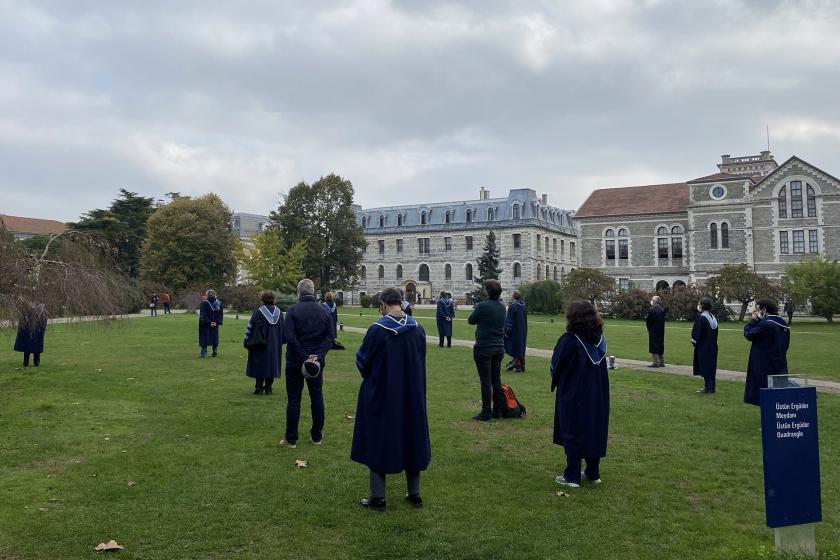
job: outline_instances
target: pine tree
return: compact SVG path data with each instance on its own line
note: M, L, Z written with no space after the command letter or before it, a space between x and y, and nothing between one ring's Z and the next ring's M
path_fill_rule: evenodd
M484 288L484 282L488 279L499 279L503 270L500 267L500 251L497 246L495 233L492 229L486 236L482 255L476 259L478 266L478 270L479 276L473 280L479 285L471 294L473 302L478 303L487 298Z

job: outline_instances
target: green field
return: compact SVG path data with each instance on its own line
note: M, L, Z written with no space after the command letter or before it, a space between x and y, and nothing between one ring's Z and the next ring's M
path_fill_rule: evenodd
M840 369L836 364L840 342L840 325L831 325L821 322L795 322L791 331L791 345L788 356L791 373L814 378L840 381ZM648 353L647 336L644 321L616 320L607 320L605 330L609 353L618 357L642 360L651 359ZM743 336L743 325L736 322L720 323L718 368L745 372L750 344ZM666 326L666 362L691 366L693 350L690 341L691 322L669 322ZM548 316L532 314L529 318L528 347L552 349L565 328L565 317L559 315L552 324ZM367 327L377 311L373 309L348 308L339 310L340 321L349 326ZM468 340L474 340L474 327L467 324L466 320L472 308L459 309L453 325L453 337ZM419 309L415 313L430 334L437 335L433 309Z
M553 476L563 468L563 450L551 443L553 404L545 360L532 358L526 375L506 376L529 411L527 419L479 423L469 420L478 409L478 383L468 348L428 349L428 398L433 460L423 479L424 510L413 510L402 504L403 482L398 476L389 480L389 512L382 514L363 510L354 502L367 494L367 469L348 460L358 378L352 360L361 335L340 335L348 350L329 354L325 382L327 418L323 447L301 443L296 450L279 449L285 391L281 381L272 396L252 396L252 382L244 377L243 320L225 322L219 358L198 359L195 315L133 319L115 327L96 325L50 326L41 369L18 370L20 354L11 352L12 333L0 331L0 431L0 560L95 558L94 545L113 538L126 548L115 557L126 559L225 559L474 558L665 559L770 558L774 533L765 527L758 408L741 404L742 384L721 381L716 396L696 396L697 379L626 369L611 374L612 407L608 456L602 463L603 485L570 490L571 497L558 497ZM817 526L818 547L832 558L840 556L840 441L840 396L819 395L824 522ZM305 397L302 432L308 430L308 405ZM295 458L309 460L308 469L295 469ZM624 334L621 348L632 349L632 338ZM466 326L459 323L455 334L465 337ZM668 331L676 341L684 331Z

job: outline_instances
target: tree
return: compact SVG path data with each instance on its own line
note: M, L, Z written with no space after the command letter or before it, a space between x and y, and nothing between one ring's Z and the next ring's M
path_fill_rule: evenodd
M761 297L777 298L779 294L779 287L769 279L753 271L745 264L726 265L721 268L716 275L711 276L707 281L706 286L707 290L714 295L715 299L738 301L741 305L739 316L739 321L743 321L749 304Z
M546 280L542 281L526 284L519 288L526 307L529 312L534 312L552 314L556 314L561 312L563 308L563 304L562 289L559 283L552 280Z
M154 209L153 198L144 197L120 188L120 196L112 202L108 209L95 209L81 216L78 222L68 224L70 229L92 233L100 236L115 248L117 267L126 274L132 277L137 277L139 273L138 267L142 242L146 236L146 224Z
M567 301L578 300L585 300L589 301L594 305L596 302L605 300L616 288L616 283L613 278L595 269L587 268L577 268L566 274L562 285L565 297Z
M497 246L495 233L491 229L485 239L483 250L482 254L476 259L479 276L473 279L479 285L471 294L473 301L477 303L486 299L486 293L484 289L484 282L489 279L499 279L503 270L499 267L500 255L500 251Z
M361 228L357 223L352 207L354 191L351 181L331 173L310 185L302 181L292 188L277 211L270 213L271 223L279 228L286 247L290 248L302 241L306 241L306 256L304 262L304 272L320 289L345 288L352 283L358 275L365 239Z
M304 275L303 263L307 253L307 242L303 239L287 248L278 227L270 227L253 237L254 247L248 251L243 251L239 259L246 278L260 288L273 290L286 293L294 293L297 283Z
M829 323L833 323L833 315L840 312L840 264L837 260L817 259L787 266L785 270L786 274L786 285L795 302L801 306L804 302L809 301L814 315L826 318Z
M197 286L220 287L235 278L236 266L235 254L240 242L232 232L232 213L216 194L209 194L198 198L179 197L160 207L152 214L147 223L147 237L142 246L141 259L141 277L144 281L161 284L173 290Z

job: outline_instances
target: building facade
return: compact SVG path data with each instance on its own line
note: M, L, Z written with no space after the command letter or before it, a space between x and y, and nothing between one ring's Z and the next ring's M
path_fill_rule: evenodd
M356 213L357 221L363 229L367 244L357 285L349 294L343 294L345 301L358 302L358 296L364 293L373 294L386 287L397 286L404 290L408 301L425 303L443 291L451 293L456 300L464 302L477 286L475 279L478 274L477 258L482 254L486 237L491 230L495 233L497 245L500 250L501 282L506 293L526 282L550 279L560 281L565 273L576 266L578 261L577 237L572 212L548 205L547 196L538 197L534 190L525 188L513 189L504 198L491 198L489 191L482 188L478 200L363 209L357 206Z
M724 155L715 174L680 183L595 190L575 215L581 248L581 266L596 268L614 277L621 288L633 286L648 290L665 289L683 284L701 284L724 265L745 263L757 272L775 279L781 278L786 265L815 257L840 258L840 180L795 156L779 165L768 150L756 156L734 157Z

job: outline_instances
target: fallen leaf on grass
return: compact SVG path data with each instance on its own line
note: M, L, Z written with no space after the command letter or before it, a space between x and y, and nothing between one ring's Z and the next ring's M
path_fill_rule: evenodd
M46 508L41 507L43 508L38 508L40 512L46 512L49 510Z
M97 473L93 473L91 476L92 478L96 478L97 477Z
M555 494L557 497L566 498L566 497L570 497L570 494L561 491L557 491Z
M124 547L120 545L114 540L111 540L106 543L101 543L95 547L95 551L99 552L106 551L122 550Z
M354 419L354 416L352 415L346 415L346 419Z
M299 468L304 468L308 467L308 461L299 459L295 461L295 466Z
M136 482L134 481L128 481L127 484L128 487L132 487L136 485Z
M101 372L102 370L102 368L97 368L96 370L97 372Z
M63 500L61 499L55 498L51 498L47 501L50 503L63 503Z

